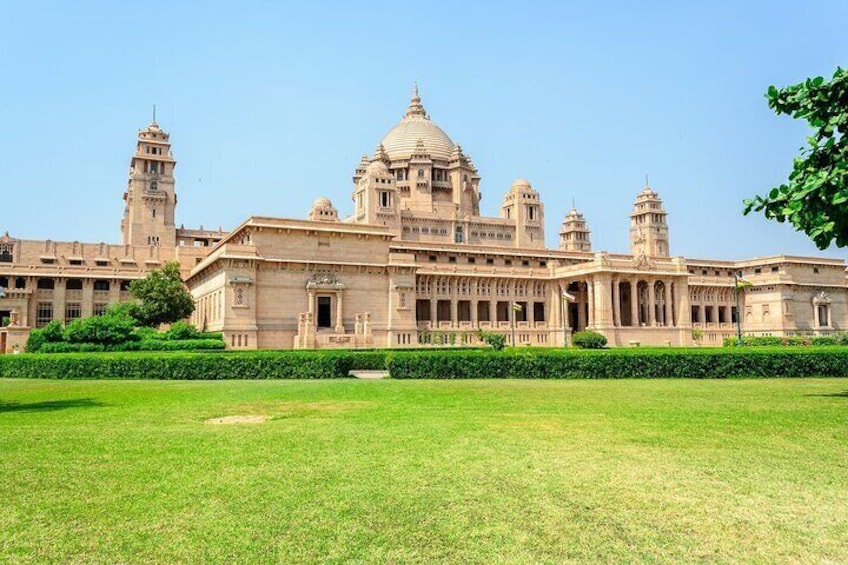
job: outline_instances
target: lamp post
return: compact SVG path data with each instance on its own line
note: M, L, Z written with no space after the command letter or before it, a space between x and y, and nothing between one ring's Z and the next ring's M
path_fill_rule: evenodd
M575 301L576 297L563 289L561 292L561 314L563 326L563 347L568 347L567 338L567 304Z
M737 346L742 346L742 327L741 296L741 291L745 288L751 286L751 283L743 279L740 272L733 272L734 279L734 283L736 295L736 307L737 309L736 314L737 336Z
M511 330L512 346L514 347L516 346L515 333L515 313L522 310L522 306L517 303L513 301L510 306L511 314Z

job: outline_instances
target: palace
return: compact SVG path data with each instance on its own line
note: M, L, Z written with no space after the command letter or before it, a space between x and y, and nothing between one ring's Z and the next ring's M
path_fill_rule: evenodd
M516 180L504 195L498 218L480 216L481 177L469 155L429 118L416 89L404 117L384 137L371 157L363 156L353 175L353 213L345 219L327 198L317 198L306 220L251 216L232 231L176 228L176 186L169 137L155 121L139 133L130 166L120 244L18 240L6 233L0 240L0 314L9 325L0 331L0 353L23 347L30 328L102 313L110 303L128 299L127 284L169 261L179 261L185 282L197 302L191 322L207 331L222 331L229 349L396 347L479 344L478 329L503 333L517 345L558 346L568 343L573 332L588 329L605 334L611 345L692 345L694 334L703 345L721 345L723 338L735 334L738 319L746 335L820 335L848 328L848 281L842 260L779 255L742 261L700 260L670 256L670 236L662 199L649 185L636 195L630 219L630 255L593 251L587 219L575 208L564 214L557 249L545 248L545 210L540 193L525 179ZM745 280L744 290L737 289L737 277Z

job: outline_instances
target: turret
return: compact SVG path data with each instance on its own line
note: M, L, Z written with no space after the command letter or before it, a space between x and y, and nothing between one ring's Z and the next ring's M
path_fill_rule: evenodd
M373 159L358 181L354 193L354 202L355 206L354 217L355 222L392 227L399 227L400 223L399 202L395 180L388 168L381 160Z
M573 207L566 215L562 223L560 234L560 239L559 250L566 251L591 252L590 231L582 213Z
M631 246L631 252L634 256L669 257L669 235L667 221L667 213L664 209L662 202L657 193L652 190L646 180L646 186L637 196L633 211L630 216L631 220L630 236Z
M508 220L512 220L515 224L515 234L514 242L516 248L544 248L544 207L539 198L539 194L526 179L518 179L513 184L504 199L501 209L501 217Z

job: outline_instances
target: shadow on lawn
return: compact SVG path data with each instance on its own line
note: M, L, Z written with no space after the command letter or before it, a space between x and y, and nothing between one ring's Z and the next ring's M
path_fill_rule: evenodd
M842 392L823 394L810 394L804 395L810 397L819 397L844 398L848 398L848 390Z
M74 408L83 408L100 407L106 405L88 398L80 398L75 399L35 402L29 403L7 402L0 400L0 413L13 412L40 412L53 411Z

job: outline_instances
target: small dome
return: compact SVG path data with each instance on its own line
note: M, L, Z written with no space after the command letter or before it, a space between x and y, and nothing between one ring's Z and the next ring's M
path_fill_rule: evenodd
M529 181L523 178L519 178L512 183L510 191L512 192L516 192L529 190L533 190L531 185Z
M376 160L370 163L366 169L366 174L388 174L389 172L388 168L382 161Z
M316 209L325 209L333 207L331 202L328 198L324 197L320 197L315 200L312 207Z

